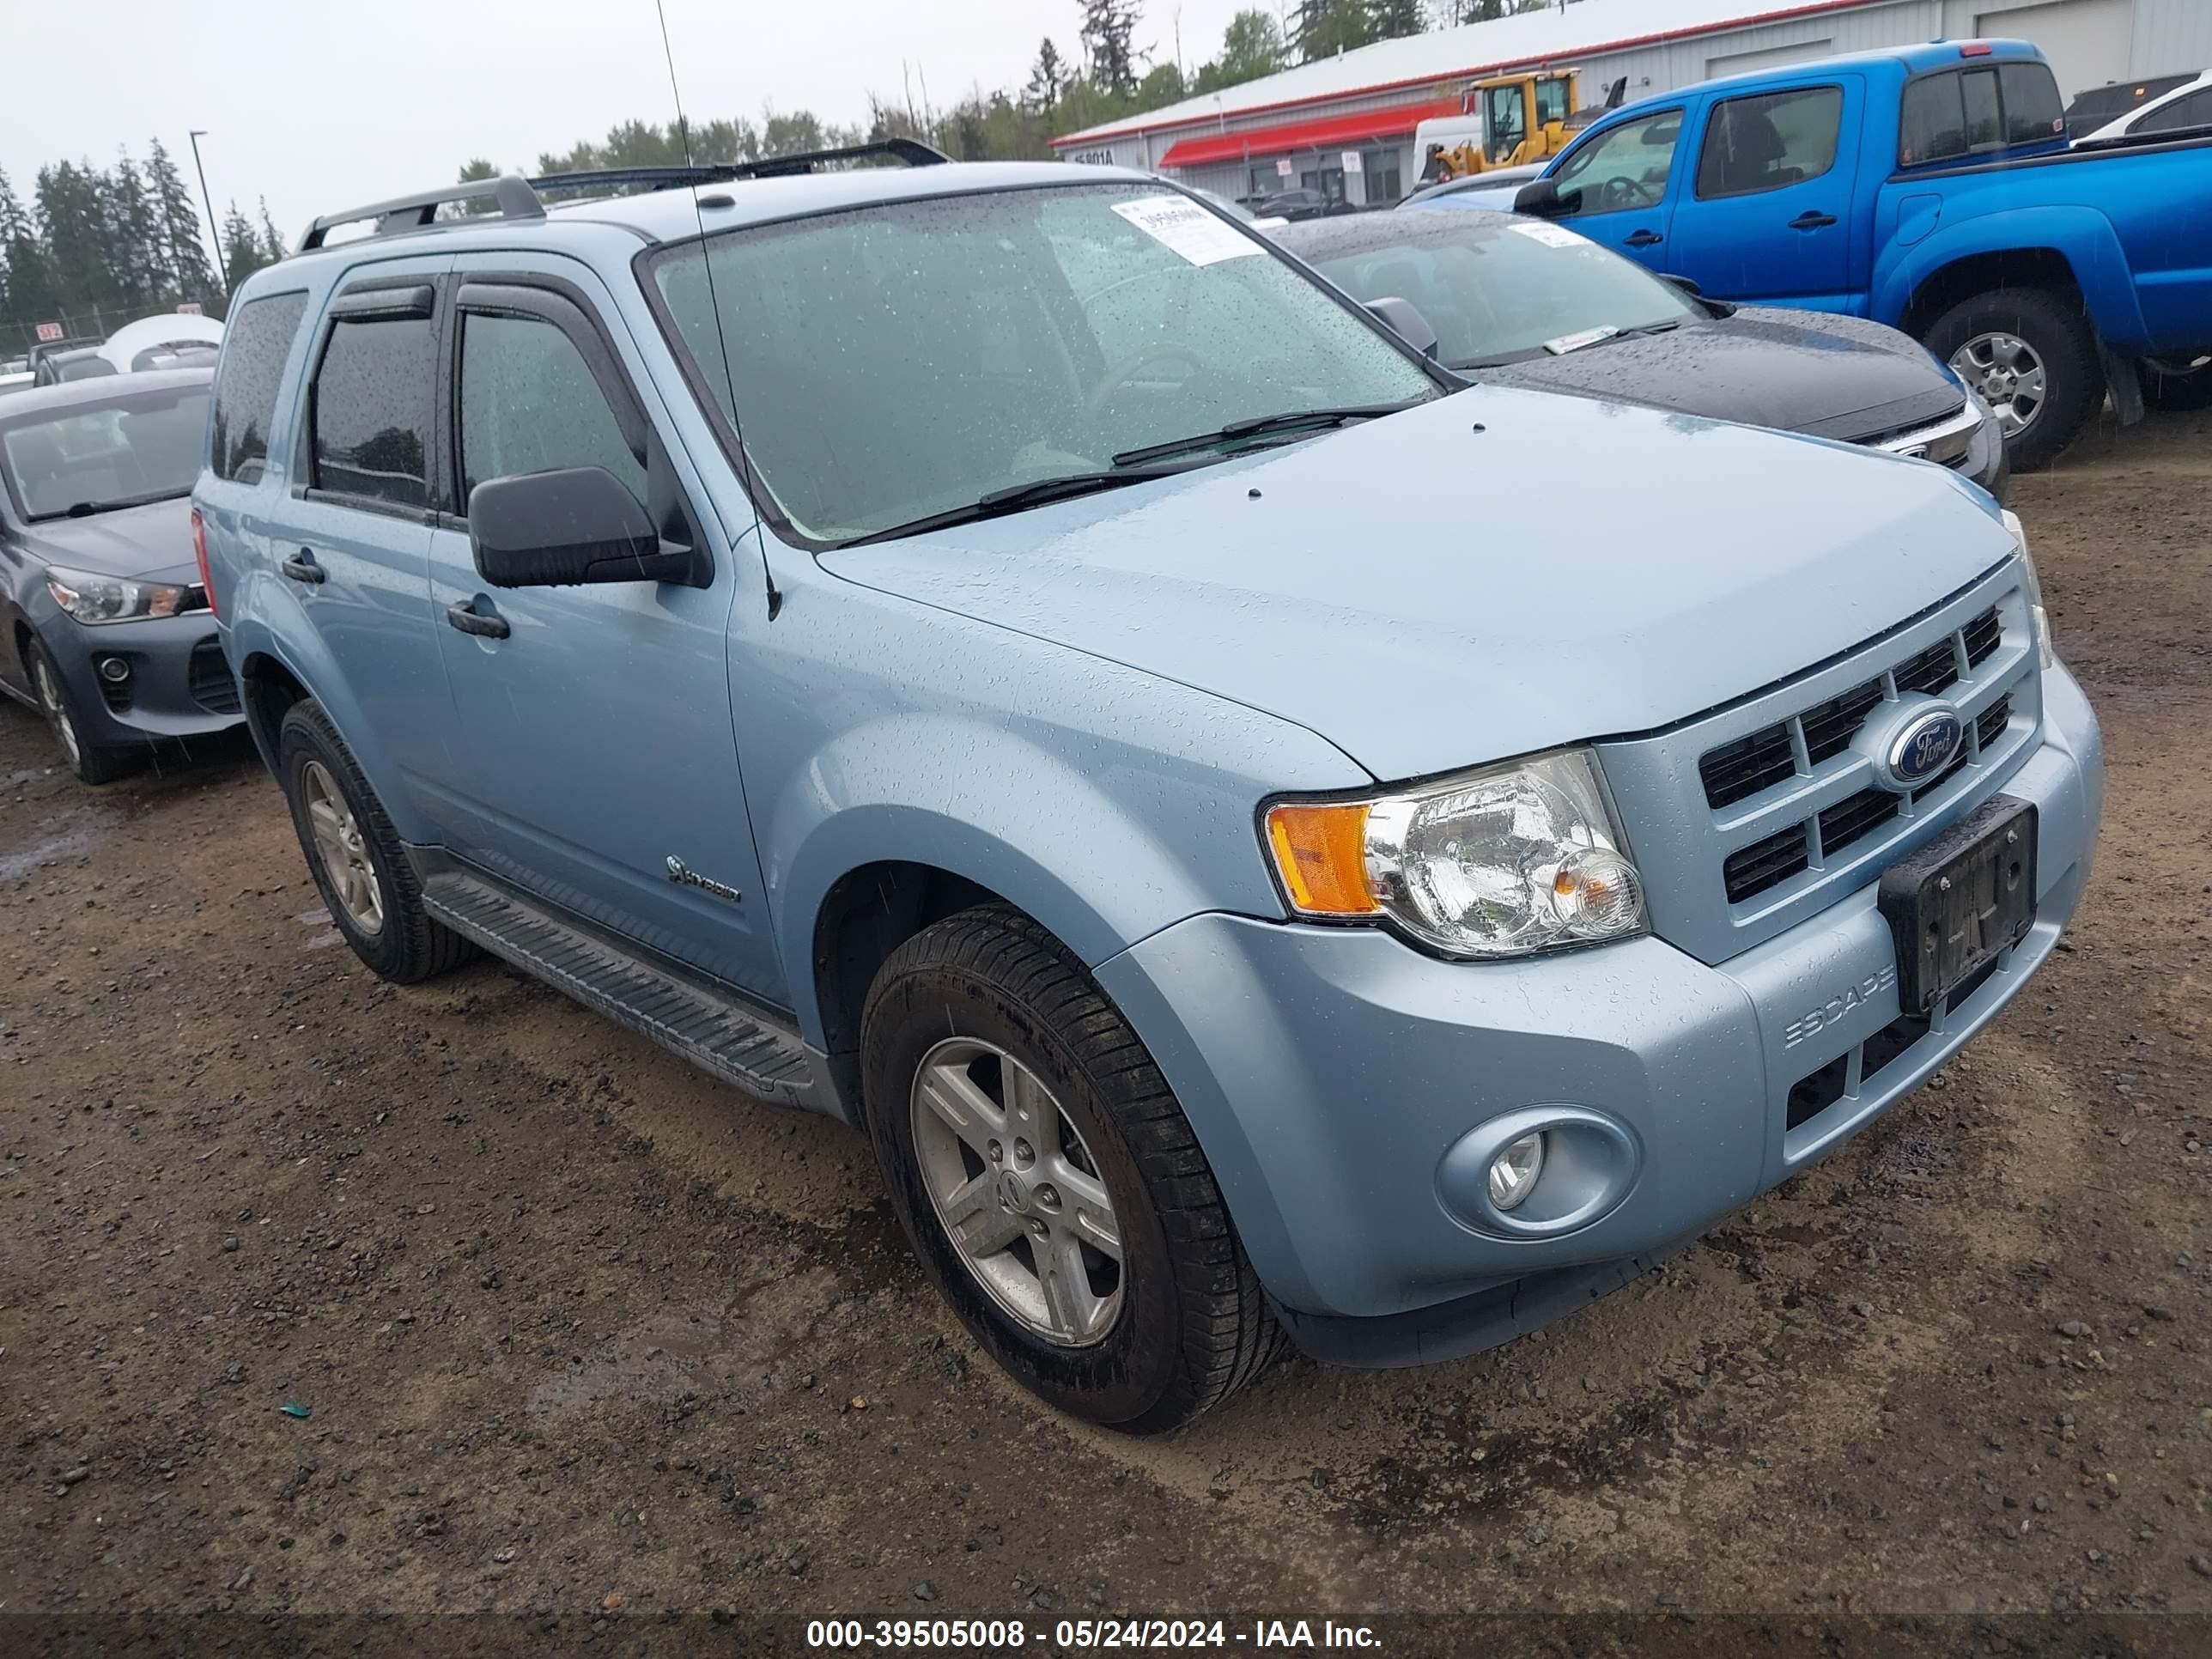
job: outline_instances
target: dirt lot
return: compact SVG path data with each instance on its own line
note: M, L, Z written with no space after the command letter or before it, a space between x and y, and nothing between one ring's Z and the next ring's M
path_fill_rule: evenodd
M2212 1614L2212 417L2087 439L2057 471L2018 484L2061 641L2105 718L2112 789L2100 863L2083 915L2045 976L1946 1074L1820 1167L1727 1223L1658 1277L1510 1350L1420 1372L1345 1373L1294 1360L1195 1430L1163 1443L1131 1443L1059 1420L980 1364L908 1261L857 1137L738 1099L638 1040L489 963L422 989L388 988L358 967L322 915L276 793L244 749L94 793L64 775L30 715L0 706L0 1612L532 1609L584 1633L678 1607L761 1615L1341 1614L1361 1610L1755 1610L1783 1619L2069 1611ZM2151 1621L2139 1651L2182 1650L2212 1626Z

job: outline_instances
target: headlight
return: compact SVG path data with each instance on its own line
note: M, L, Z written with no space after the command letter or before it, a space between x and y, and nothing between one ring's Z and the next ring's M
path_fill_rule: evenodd
M2008 509L2002 513L2002 521L2014 538L2023 565L2023 589L2041 669L2047 671L2054 665L2055 653L2039 578L2019 516Z
M1640 876L1625 854L1593 755L1576 748L1464 773L1413 789L1348 801L1274 803L1265 814L1267 847L1290 905L1302 917L1386 921L1420 944L1454 957L1496 958L1638 935L1648 926Z
M192 586L137 581L51 567L45 573L46 584L56 604L82 623L94 624L170 617L199 607L204 602Z

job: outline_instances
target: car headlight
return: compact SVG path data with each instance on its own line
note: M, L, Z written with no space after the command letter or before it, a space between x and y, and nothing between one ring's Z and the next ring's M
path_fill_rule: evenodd
M51 567L45 573L46 584L56 604L81 623L94 624L172 617L204 604L195 586L146 582Z
M2023 567L2023 591L2029 614L2030 625L2037 647L2039 666L2047 672L2054 665L2055 653L2039 577L2027 541L2023 526L2017 514L2008 509L2002 514L2002 521L2014 538Z
M1631 937L1648 928L1642 882L1612 814L1594 755L1572 748L1481 769L1411 788L1350 799L1274 802L1264 813L1267 846L1290 907L1303 918L1382 922L1438 953L1464 958L1496 958Z

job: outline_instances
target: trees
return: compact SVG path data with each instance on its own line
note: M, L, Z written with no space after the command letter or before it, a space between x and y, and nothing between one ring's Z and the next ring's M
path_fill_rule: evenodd
M225 291L234 292L246 278L267 262L264 248L253 225L232 200L222 222L221 242L222 252Z
M1291 26L1291 44L1301 62L1310 62L1364 46L1377 38L1370 0L1304 0L1294 13Z
M143 175L173 299L205 303L216 298L214 276L208 261L199 209L159 138L150 141Z
M1287 66L1289 53L1279 24L1273 13L1250 9L1235 13L1225 27L1220 54L1200 70L1194 89L1203 92L1231 86L1273 74Z
M1047 116L1058 106L1062 90L1070 78L1070 73L1054 41L1048 36L1042 40L1031 76L1024 93L1024 101L1030 109Z
M1084 17L1079 32L1086 53L1088 78L1103 92L1124 100L1133 97L1138 89L1137 64L1140 55L1133 44L1139 0L1079 0Z

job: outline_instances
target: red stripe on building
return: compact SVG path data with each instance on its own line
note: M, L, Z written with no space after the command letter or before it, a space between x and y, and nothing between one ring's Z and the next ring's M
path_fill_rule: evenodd
M1802 19L1875 3L1877 0L1804 0L1771 11L1572 47L1545 56L1505 59L1396 81L1285 100L1227 112L1227 118L1245 118L1256 114L1409 88L1450 82L1620 53L1676 41ZM1055 150L1079 144L1092 145L1217 118L1200 112L1163 123L1142 115L1119 125L1109 125L1048 140Z
M1458 99L1447 100L1361 112L1351 115L1179 139L1159 159L1158 166L1187 167L1309 149L1330 149L1375 139L1401 137L1413 133L1421 120L1462 114Z

